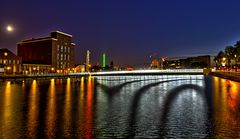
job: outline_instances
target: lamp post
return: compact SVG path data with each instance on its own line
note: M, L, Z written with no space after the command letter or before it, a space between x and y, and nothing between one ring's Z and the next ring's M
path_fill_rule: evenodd
M235 70L237 73L237 59L238 59L236 54L234 55L235 63Z
M223 56L222 61L221 63L224 68L225 71L226 61L226 57L224 57Z

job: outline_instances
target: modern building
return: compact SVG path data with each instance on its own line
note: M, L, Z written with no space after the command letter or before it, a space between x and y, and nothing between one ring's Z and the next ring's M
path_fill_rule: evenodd
M211 60L211 59L210 55L201 55L203 56L190 57L179 59L167 59L164 63L164 68L167 69L176 69L183 68L181 69L188 68L207 68L212 67Z
M27 72L31 73L33 71L33 67L37 69L36 72L48 71L49 72L55 71L60 72L65 72L72 67L74 67L74 48L75 44L73 43L72 42L72 35L64 33L59 31L55 31L50 34L50 36L41 38L33 38L25 40L23 40L17 43L17 50L18 56L22 57L22 62L24 66L24 70L25 74Z
M168 59L164 61L163 64L163 68L166 69L180 69L181 67L181 63L179 59Z
M21 67L22 61L21 57L17 56L12 52L6 48L2 48L4 49L0 49L0 66L2 70L0 71L1 73L10 74L17 74L21 73Z
M204 56L191 57L185 58L187 59L182 59L180 60L181 62L182 67L187 68L206 68L211 66L210 57L210 55L202 55Z

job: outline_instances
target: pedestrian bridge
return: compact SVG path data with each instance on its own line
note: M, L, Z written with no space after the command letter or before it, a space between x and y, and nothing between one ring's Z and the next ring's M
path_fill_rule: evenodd
M167 69L169 70L141 70L123 71L112 71L94 72L84 72L74 73L70 73L67 75L74 76L88 76L86 75L93 76L122 76L127 75L125 76L140 75L193 75L204 74L204 69L171 69L173 70Z
M175 69L173 70L141 70L123 71L113 71L95 72L81 72L62 74L55 73L47 74L39 74L21 75L6 75L0 76L0 79L4 80L7 79L19 79L38 78L63 78L74 77L74 78L86 76L125 76L144 75L203 75L204 73L204 69Z

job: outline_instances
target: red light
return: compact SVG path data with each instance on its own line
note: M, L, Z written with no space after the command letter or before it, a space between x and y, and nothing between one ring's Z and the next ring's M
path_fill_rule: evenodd
M128 67L127 70L130 71L135 69L131 67Z

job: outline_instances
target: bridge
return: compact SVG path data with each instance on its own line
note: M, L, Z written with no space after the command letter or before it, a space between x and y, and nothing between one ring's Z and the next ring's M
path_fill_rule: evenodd
M39 78L66 78L71 77L78 78L76 77L94 76L125 76L144 75L203 75L204 73L204 69L171 69L173 70L167 69L169 70L141 70L123 71L112 71L94 72L79 72L63 74L54 73L48 74L38 74L20 75L4 75L0 76L0 79L4 80L7 79L20 79Z
M205 70L201 69L170 69L166 70L141 70L123 71L107 71L99 72L77 73L70 73L67 75L74 76L84 76L88 75L95 76L123 76L141 75L194 75L203 74Z

